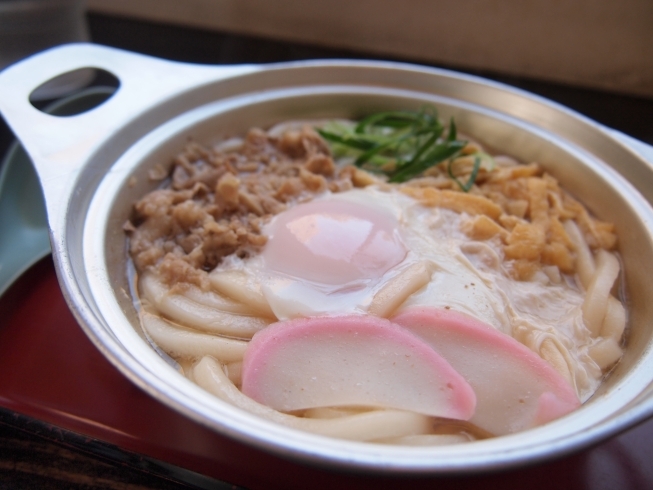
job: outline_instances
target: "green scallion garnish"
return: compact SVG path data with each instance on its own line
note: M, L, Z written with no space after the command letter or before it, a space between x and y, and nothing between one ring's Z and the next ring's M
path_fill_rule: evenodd
M428 106L417 112L405 111L391 111L376 113L364 118L354 125L338 124L329 124L317 130L331 145L335 155L353 157L355 165L371 172L385 174L390 182L401 183L421 175L425 170L448 160L447 173L459 186L465 192L469 191L475 181L481 166L482 159L477 156L474 161L473 170L465 184L454 175L451 162L461 154L461 150L467 145L467 141L458 139L456 126L452 117L448 129L439 121L435 108Z

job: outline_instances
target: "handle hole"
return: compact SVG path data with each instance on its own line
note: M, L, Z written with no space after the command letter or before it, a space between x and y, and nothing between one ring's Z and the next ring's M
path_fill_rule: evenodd
M57 76L45 82L32 91L29 97L31 105L42 112L61 117L77 115L89 111L106 102L120 86L120 82L116 76L105 70L97 68L81 68ZM66 100L81 92L86 92L95 89L100 89L95 91L98 95L94 97L85 97L85 104L65 104L60 111L52 112L50 108L59 101Z

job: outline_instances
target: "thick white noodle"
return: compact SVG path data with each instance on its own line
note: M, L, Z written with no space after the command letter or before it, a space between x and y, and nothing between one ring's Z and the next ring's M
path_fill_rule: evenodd
M583 304L582 309L584 322L586 326L595 337L600 335L601 330L608 306L608 300L611 296L611 290L618 276L620 267L618 260L614 255L604 250L599 250L596 255L596 269L595 274L589 284Z
M165 286L152 274L144 274L139 281L140 291L144 299L148 301L162 314L180 324L203 331L228 336L242 338L251 338L253 334L270 324L271 320L263 318L232 314L191 300L181 294L170 294Z
M141 311L141 325L155 344L172 357L201 358L208 355L229 363L242 360L248 342L195 332L176 326L162 319L156 315L143 311Z
M272 319L276 318L270 307L268 302L263 294L260 281L257 278L249 276L244 272L236 270L224 270L216 269L209 274L209 280L213 288L217 291L226 296L249 306L251 311L260 316Z
M193 375L193 371L194 365L196 361L192 359L188 358L178 358L177 362L179 366L182 370L182 372L186 378L195 383Z
M627 318L626 317L626 311L622 303L614 297L612 296L608 298L608 303L606 312L601 329L601 336L612 338L616 341L619 342L624 332Z
M588 349L588 354L602 370L609 368L622 356L623 351L619 344L626 325L626 311L623 305L618 299L611 295L611 291L619 273L620 267L618 260L614 255L604 250L597 252L595 260L578 226L573 221L569 220L564 223L565 229L575 246L577 255L576 267L581 284L586 290L586 295L582 307L584 323L594 337L604 337Z
M594 345L588 349L588 353L601 369L604 370L611 366L620 359L623 353L621 348L618 343L614 338L602 338Z
M330 419L314 419L298 417L279 412L257 402L241 393L231 382L217 361L209 357L205 357L194 368L194 378L199 386L221 399L239 408L273 422L297 429L329 437L360 441L372 441L378 439L429 433L431 427L431 421L429 417L417 413L395 410L376 410Z
M568 350L559 339L550 333L545 333L542 338L539 348L539 355L556 369L560 375L564 377L576 390L578 394L578 389L575 378L576 364L573 360Z
M222 311L238 315L251 316L252 314L251 308L246 304L239 302L213 291L204 291L195 286L189 285L185 285L179 294L197 303ZM162 283L161 287L165 287Z
M243 366L242 360L238 362L233 362L225 364L225 368L226 374L229 379L234 385L239 386L242 384L242 364Z
M368 309L368 314L376 316L386 318L390 316L407 298L430 282L431 278L431 271L427 263L421 262L412 265L393 278L375 294Z
M564 221L564 229L574 244L576 251L576 268L581 284L586 290L595 274L595 263L592 253L581 232L575 222L571 220Z

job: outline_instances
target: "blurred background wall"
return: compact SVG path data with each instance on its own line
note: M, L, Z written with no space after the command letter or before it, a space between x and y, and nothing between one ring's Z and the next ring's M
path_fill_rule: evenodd
M89 11L221 31L358 51L463 69L470 69L530 78L653 98L653 0L319 0L87 0Z
M63 42L85 40L173 60L209 64L258 63L325 58L370 58L413 62L457 70L502 82L547 97L606 125L653 144L653 0L243 0L0 0L0 68L27 55ZM75 73L70 81L60 79L32 94L32 98L45 100L87 82L85 73ZM0 117L0 155L13 137ZM93 83L106 85L115 82L102 77Z

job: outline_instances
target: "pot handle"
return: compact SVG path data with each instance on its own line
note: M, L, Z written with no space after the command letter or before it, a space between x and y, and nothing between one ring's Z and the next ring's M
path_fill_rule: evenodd
M83 164L114 130L148 109L192 87L258 70L257 65L212 66L173 62L89 43L80 43L60 46L34 55L5 69L0 74L0 111L31 157L44 188L46 202L56 202L65 196L66 188L71 183ZM60 75L83 68L99 68L111 73L119 79L120 86L111 98L96 108L75 116L59 117L46 114L33 107L29 101L30 94L42 84Z

